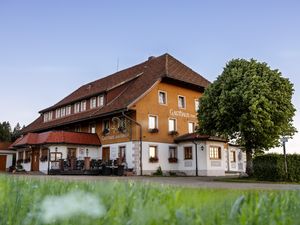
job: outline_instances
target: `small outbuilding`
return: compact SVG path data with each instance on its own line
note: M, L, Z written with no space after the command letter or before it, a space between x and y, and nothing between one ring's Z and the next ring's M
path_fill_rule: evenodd
M15 150L11 150L10 147L12 143L8 142L0 142L0 172L4 172L8 171L10 167L14 165L16 161L16 152Z

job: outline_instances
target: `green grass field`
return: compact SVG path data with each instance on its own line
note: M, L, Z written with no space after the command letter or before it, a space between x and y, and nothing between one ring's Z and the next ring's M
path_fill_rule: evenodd
M16 225L21 224L69 224L73 225L80 224L89 224L93 225L104 224L126 224L130 225L155 224L201 224L205 225L214 224L226 224L230 225L239 224L288 224L295 225L300 224L300 191L254 191L197 189L179 188L157 185L144 185L140 183L108 182L71 182L52 180L41 180L0 175L0 224Z

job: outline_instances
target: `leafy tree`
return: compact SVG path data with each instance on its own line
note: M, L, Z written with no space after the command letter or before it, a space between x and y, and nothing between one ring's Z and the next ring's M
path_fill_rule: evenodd
M8 142L11 141L11 127L9 122L4 122L0 123L0 141L4 142Z
M249 175L253 175L252 158L254 152L264 151L281 144L279 140L281 136L292 136L296 131L292 124L295 109L291 101L294 90L293 85L287 78L282 77L282 74L277 70L273 70L265 63L257 62L256 60L232 59L226 66L222 74L206 90L203 96L200 100L200 105L198 113L199 127L199 132L206 133L212 135L219 135L234 141L242 146L246 152L247 158L247 166L246 171Z
M21 135L21 127L19 123L17 123L17 124L14 128L12 133L11 134L11 140L12 142L19 138Z

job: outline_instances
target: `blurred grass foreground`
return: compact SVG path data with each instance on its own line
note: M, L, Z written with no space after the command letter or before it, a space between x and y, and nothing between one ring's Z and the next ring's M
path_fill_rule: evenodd
M109 224L126 224L131 225L154 224L201 224L205 225L212 224L288 224L295 225L300 223L300 191L256 191L199 189L183 188L128 182L79 182L51 180L41 180L0 175L0 224L6 225L33 224L69 224L73 225L80 224L88 225Z

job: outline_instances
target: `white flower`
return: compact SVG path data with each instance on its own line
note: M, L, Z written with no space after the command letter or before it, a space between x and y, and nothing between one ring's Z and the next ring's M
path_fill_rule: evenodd
M66 195L58 196L48 196L42 201L41 206L40 217L43 223L51 223L55 222L59 220L68 219L74 216L79 215L85 215L89 217L95 218L99 218L105 215L106 211L105 207L101 204L98 197L89 193L85 193L81 191L77 191L75 192L67 193Z

